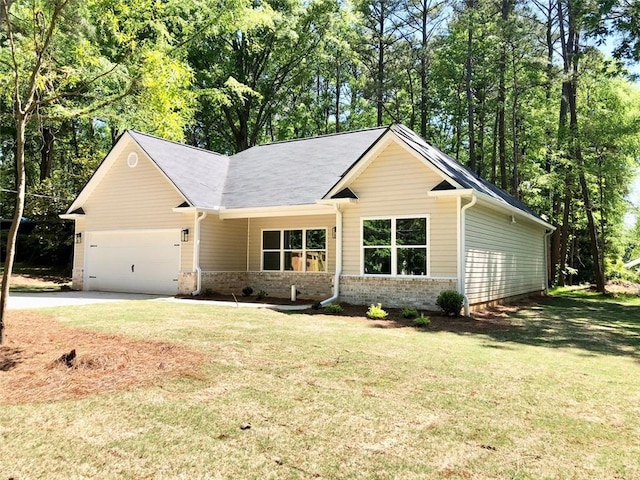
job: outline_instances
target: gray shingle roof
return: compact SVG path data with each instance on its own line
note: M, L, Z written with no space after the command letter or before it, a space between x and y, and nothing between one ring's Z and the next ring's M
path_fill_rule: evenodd
M253 147L230 157L134 131L128 131L132 137L174 184L193 207L210 208L223 206L227 208L245 208L313 204L324 197L357 162L390 129L411 148L442 172L466 189L473 189L540 219L540 217L520 201L477 175L427 142L404 125L393 125L387 128L383 127L269 144Z
M386 128L371 129L269 144L254 147L239 153L231 157L228 178L224 188L223 205L228 208L256 207L313 204L324 196L340 179L344 172L350 168L385 132Z
M136 131L127 131L131 136L174 184L191 205L203 208L212 208L221 206L223 186L228 173L229 157L213 152L166 140Z

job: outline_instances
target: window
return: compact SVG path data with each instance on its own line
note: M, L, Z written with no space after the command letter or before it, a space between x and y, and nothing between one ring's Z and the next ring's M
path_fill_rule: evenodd
M413 276L428 275L427 255L428 243L428 217L413 217L410 218L363 219L362 226L363 268L363 274Z
M327 253L326 240L327 236L326 229L298 229L294 230L263 230L262 237L263 270L279 271L322 272L327 270L326 259Z

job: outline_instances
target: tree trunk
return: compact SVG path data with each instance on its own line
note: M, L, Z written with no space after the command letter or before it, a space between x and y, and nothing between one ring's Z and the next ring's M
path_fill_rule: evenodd
M5 315L9 294L10 284L16 249L17 236L24 209L26 185L25 158L24 152L25 144L25 131L28 117L18 112L16 126L16 166L17 178L15 203L15 207L12 224L8 232L6 248L6 253L0 298L0 345L4 344Z
M42 142L40 166L40 175L39 177L41 182L50 177L52 172L53 164L53 154L55 139L55 134L52 127L42 126L41 131Z
M467 36L467 56L465 64L465 83L467 106L468 137L469 145L469 168L476 173L477 169L475 147L475 122L473 86L472 76L473 74L473 63L472 59L473 51L473 32L474 34L472 12L474 5L474 0L467 0L468 25Z
M376 95L377 117L377 126L383 126L384 96L383 96L385 75L384 64L385 58L384 29L385 9L384 0L379 1L380 7L380 15L378 27L379 27L378 36L378 58L376 76Z

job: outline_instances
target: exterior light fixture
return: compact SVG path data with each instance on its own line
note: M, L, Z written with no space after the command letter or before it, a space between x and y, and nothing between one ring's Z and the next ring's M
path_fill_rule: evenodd
M183 229L181 232L181 241L184 242L188 242L189 230L190 229Z
M79 232L75 234L75 243L77 244L81 244L82 242L82 234L83 233Z
M337 227L335 226L333 227L332 228L332 238L335 239L336 237L337 231Z

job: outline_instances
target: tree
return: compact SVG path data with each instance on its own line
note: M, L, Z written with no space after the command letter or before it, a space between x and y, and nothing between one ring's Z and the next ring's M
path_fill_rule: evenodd
M87 115L130 96L147 94L154 89L137 68L141 66L157 82L169 62L169 70L175 66L150 49L136 49L134 39L139 38L146 25L140 24L129 31L131 36L110 36L110 49L104 41L97 41L95 27L99 19L104 20L110 10L123 5L116 0L105 0L85 3L74 0L34 0L30 2L15 2L0 0L1 21L0 40L0 84L5 95L1 102L10 107L5 111L15 142L13 157L16 193L12 224L8 234L0 303L0 344L3 340L5 313L14 261L18 229L24 213L27 181L27 161L26 154L28 129L37 119L47 134L40 162L40 177L51 177L50 161L52 157L55 134L53 122ZM164 86L156 85L155 90L165 94L170 85L165 82ZM139 0L147 8L155 8L155 2ZM157 108L180 110L166 102Z

